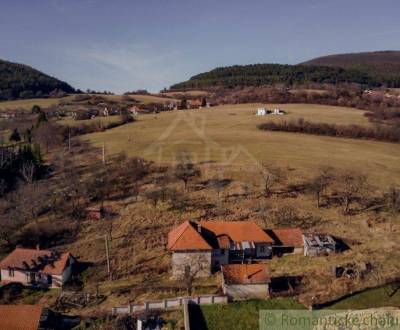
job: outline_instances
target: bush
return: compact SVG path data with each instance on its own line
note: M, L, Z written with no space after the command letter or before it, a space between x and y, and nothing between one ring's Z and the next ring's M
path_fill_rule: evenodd
M357 125L341 125L322 123L313 123L299 119L296 121L286 121L278 123L270 122L258 125L258 128L262 130L279 131L310 134L330 136L359 139L366 139L397 143L400 143L400 127L392 126L385 126L381 125L374 128Z

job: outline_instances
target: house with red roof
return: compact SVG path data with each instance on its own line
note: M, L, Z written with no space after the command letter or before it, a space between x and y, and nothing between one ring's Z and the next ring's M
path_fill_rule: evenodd
M3 259L0 263L0 275L1 273L0 283L4 284L16 282L29 286L35 286L47 288L60 288L63 284L69 280L72 274L72 265L78 261L69 253L57 253L49 250L29 249L17 247L16 249Z
M168 249L172 254L172 271L173 277L180 277L187 273L195 274L197 276L208 276L213 269L219 269L221 265L232 263L241 263L254 259L267 258L272 255L272 247L273 241L271 237L258 226L255 222L249 221L201 221L198 223L187 221L174 228L168 233Z
M258 264L230 264L221 266L222 276L222 287L224 294L228 296L231 299L237 300L252 299L261 299L269 297L269 285L271 281L267 266L268 265L260 263Z
M283 228L281 229L276 229L266 230L267 234L274 240L273 249L273 254L278 256L282 256L283 254L290 253L304 253L304 244L303 233L301 229L297 228Z
M17 330L26 330L49 329L55 328L49 324L49 310L44 308L39 305L0 305L0 329Z

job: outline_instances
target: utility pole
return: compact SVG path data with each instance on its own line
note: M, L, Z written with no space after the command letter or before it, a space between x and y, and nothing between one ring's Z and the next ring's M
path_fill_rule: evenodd
M68 149L70 153L71 150L71 133L69 128L68 137Z
M109 276L110 282L112 279L110 267L109 249L108 242L108 237L106 233L105 235L105 247L106 251L107 265L107 269Z
M103 142L102 147L102 160L104 166L105 164L105 142Z

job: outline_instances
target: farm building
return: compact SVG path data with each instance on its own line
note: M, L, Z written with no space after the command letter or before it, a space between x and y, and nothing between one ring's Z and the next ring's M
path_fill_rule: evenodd
M203 221L196 223L187 221L179 226L171 230L168 235L168 250L172 252L172 271L173 277L178 277L183 275L187 271L195 272L197 276L206 276L210 274L212 269L219 269L220 265L232 263L243 263L253 259L267 258L272 256L272 246L273 240L259 227L254 222L248 221Z
M317 234L309 233L303 235L304 245L304 256L311 256L326 255L331 253L336 252L337 249L336 242L333 237L327 234Z
M256 114L258 116L275 115L283 115L287 113L285 111L278 108L271 110L264 108L258 108Z
M272 110L271 114L278 115L282 115L286 114L286 112L278 108L276 108Z
M60 254L47 250L33 249L17 248L7 256L0 262L1 278L1 283L5 284L14 282L29 286L36 286L44 288L60 288L72 276L72 266L77 260L69 253Z
M263 116L267 115L268 111L266 108L258 108L257 111L256 115L259 116Z
M262 298L269 298L269 288L270 278L266 264L231 264L221 266L222 274L222 288L224 293L230 298L236 300L240 300Z
M286 253L303 253L304 249L303 233L302 233L301 229L297 228L287 228L285 229L275 229L266 231L269 236L274 240L273 250L273 254L280 256Z

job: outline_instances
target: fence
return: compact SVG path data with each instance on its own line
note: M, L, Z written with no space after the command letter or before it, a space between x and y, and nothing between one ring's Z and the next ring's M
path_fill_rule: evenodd
M221 295L202 295L204 296L188 297L184 297L170 298L158 301L149 301L142 304L131 304L127 306L120 307L116 307L112 308L112 314L129 314L142 311L153 310L158 309L177 309L185 303L194 303L199 305L210 304L216 304L227 303L228 299L227 296Z

